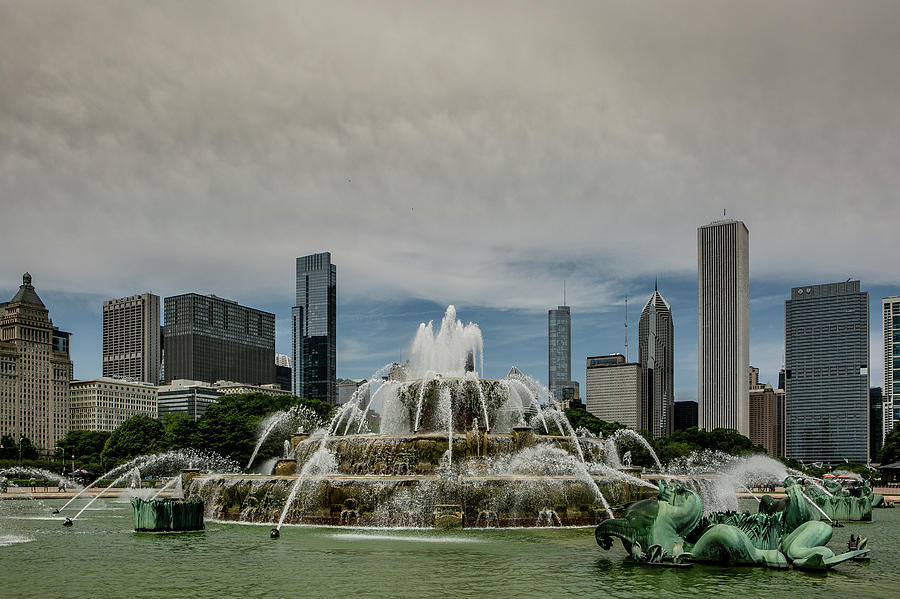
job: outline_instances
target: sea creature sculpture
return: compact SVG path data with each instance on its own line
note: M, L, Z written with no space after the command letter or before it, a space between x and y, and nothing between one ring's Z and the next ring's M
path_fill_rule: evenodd
M774 501L771 497L760 503L760 512L756 514L728 512L714 513L704 518L702 502L697 494L677 484L672 485L660 480L658 498L635 502L627 507L620 518L606 520L595 529L595 537L601 548L610 549L614 537L619 538L633 561L656 565L667 560L677 562L686 560L744 565L762 565L774 568L786 568L792 565L798 569L825 570L847 560L857 558L869 552L865 545L836 556L826 545L833 534L830 524L819 521L819 513L804 495L802 488L793 477L785 480L786 500Z

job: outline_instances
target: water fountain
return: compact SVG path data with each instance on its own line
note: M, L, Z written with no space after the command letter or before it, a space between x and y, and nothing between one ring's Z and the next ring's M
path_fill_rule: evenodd
M483 341L478 325L461 323L451 305L437 329L432 322L420 325L411 345L409 360L403 365L387 365L362 385L331 419L309 434L307 426L293 434L272 474L249 475L198 474L184 487L188 497L201 497L210 508L209 518L277 523L273 537L285 523L392 526L517 526L594 524L613 515L613 505L622 505L655 490L655 486L610 465L619 465L617 444L631 432L619 433L610 446L601 438L578 436L545 388L529 377L515 374L501 380L485 379L476 372L483 369ZM283 416L275 415L265 421L259 445Z

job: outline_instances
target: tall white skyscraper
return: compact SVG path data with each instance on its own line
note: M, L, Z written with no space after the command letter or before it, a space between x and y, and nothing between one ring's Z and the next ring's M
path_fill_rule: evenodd
M155 385L160 383L161 348L160 319L160 298L154 294L145 293L138 295L104 301L103 308L102 373L104 377L125 377Z
M883 429L882 433L885 437L900 420L900 296L891 296L882 299L883 329Z
M720 220L698 228L698 426L702 429L728 428L749 436L749 394L748 383L749 361L749 232L744 222L733 220Z

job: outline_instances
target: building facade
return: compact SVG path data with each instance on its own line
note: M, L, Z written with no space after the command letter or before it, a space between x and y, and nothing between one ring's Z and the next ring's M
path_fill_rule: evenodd
M791 290L791 299L785 301L786 399L786 456L804 461L842 462L846 459L865 463L869 456L869 373L869 313L868 292L860 292L860 281L848 281L837 283L796 287Z
M698 421L698 406L697 401L691 400L675 401L674 412L675 421L674 426L674 430L685 430L692 427L697 427Z
M883 446L883 427L884 405L882 391L882 387L872 387L869 393L869 429L870 433L869 437L870 453L872 461L878 461L881 450Z
M649 431L656 438L672 434L674 425L674 328L670 305L656 289L643 309L639 321L638 342L642 381L641 386L641 405L640 428Z
M330 251L296 258L296 271L295 304L292 310L292 374L293 378L292 391L295 396L326 401L334 405L337 401L336 380L336 265L332 263Z
M287 391L292 391L292 378L291 357L285 354L275 354L275 384L281 389Z
M162 355L160 323L160 298L153 294L145 293L140 295L104 301L102 310L103 328L102 351L102 373L104 377L123 377L158 385L161 379L161 365Z
M749 393L747 382L749 363L749 233L743 221L723 220L698 228L698 424L701 429L729 428L745 435L749 435Z
M189 293L165 298L165 380L179 379L204 381L231 380L254 384L270 384L275 382L275 314L240 305L232 300Z
M548 386L552 400L563 401L564 387L573 387L575 383L571 379L571 324L570 307L560 306L556 309L548 310Z
M620 354L589 357L586 360L586 379L585 402L586 410L598 418L610 422L617 422L637 431L641 428L640 416L641 410L641 366L636 363L626 363L625 357Z
M784 390L777 390L768 385L758 385L750 390L749 394L750 410L750 431L749 438L755 444L763 446L769 456L776 458L784 456Z
M157 407L157 386L149 383L109 377L103 377L95 379L70 382L70 418L71 430L113 431L126 420L136 415L143 414L154 418L158 418Z
M157 408L159 416L169 413L185 414L195 421L203 415L208 406L216 402L224 394L209 383L189 380L177 379L167 385L159 387L157 395Z
M31 275L25 272L20 289L9 302L0 303L0 436L10 436L18 442L23 437L29 439L37 449L51 451L70 428L69 387L73 372L69 351L70 334L54 327L48 311L33 287Z
M883 372L882 399L883 403L882 422L882 442L886 436L900 420L900 297L896 296L883 298L882 303L883 333Z

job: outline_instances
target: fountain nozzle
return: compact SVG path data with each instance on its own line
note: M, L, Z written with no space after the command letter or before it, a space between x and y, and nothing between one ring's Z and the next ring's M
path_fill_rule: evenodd
M272 528L270 532L270 538L272 539L276 539L280 538L280 531L276 528Z
M70 527L74 525L74 523L71 518L67 517L66 517L63 523L64 528L65 527Z

